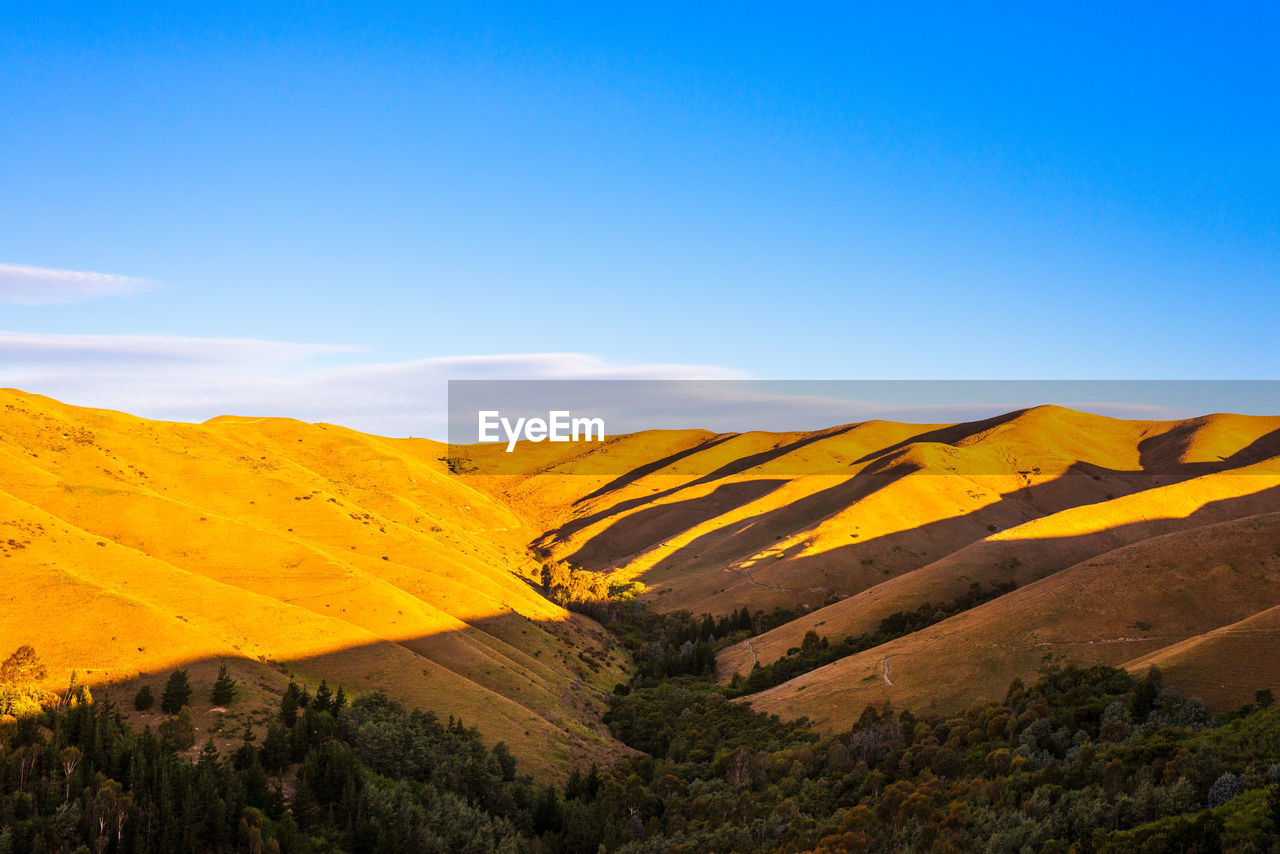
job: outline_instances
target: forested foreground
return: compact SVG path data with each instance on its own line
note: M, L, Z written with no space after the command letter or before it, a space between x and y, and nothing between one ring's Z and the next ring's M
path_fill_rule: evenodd
M635 683L617 688L607 722L617 737L644 754L607 768L575 769L565 786L547 787L521 774L505 745L486 746L481 734L455 720L402 708L378 693L355 698L291 686L268 732L223 752L194 745L189 716L181 707L155 732L130 730L119 710L74 688L61 697L37 697L28 683L39 666L29 649L17 664L0 670L0 852L279 852L698 851L1280 851L1280 713L1264 688L1253 706L1218 718L1163 685L1158 671L1137 678L1117 669L1048 663L1033 685L1014 681L1005 697L945 719L888 708L866 708L837 736L820 736L803 725L753 713L695 665L696 647L747 618L736 615L721 621L633 613L613 626L639 659ZM161 702L196 701L175 675Z

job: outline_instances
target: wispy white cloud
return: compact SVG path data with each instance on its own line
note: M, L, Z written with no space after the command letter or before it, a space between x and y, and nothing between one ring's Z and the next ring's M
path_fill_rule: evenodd
M124 296L155 285L144 279L108 273L69 270L0 263L0 302L28 306L67 304L105 297Z
M84 335L0 332L0 385L47 395L74 404L116 409L152 418L199 422L221 414L291 417L306 421L325 421L385 435L445 437L448 379L731 379L744 377L741 372L717 366L658 363L627 365L579 352L456 356L394 362L351 362L357 348L276 341L136 335Z
M625 364L577 352L450 356L393 362L372 360L358 347L267 340L140 335L49 334L0 331L0 385L43 394L74 404L116 409L152 418L199 422L218 415L278 416L335 423L383 435L447 438L449 380L735 380L739 382L654 384L644 388L586 383L557 395L557 407L567 399L598 415L608 414L611 433L659 427L696 427L720 431L813 429L872 419L934 424L973 420L1047 402L1123 418L1178 418L1208 411L1189 390L1186 401L1164 400L1139 383L1116 388L1077 388L1071 384L976 384L968 391L907 383L782 383L753 380L743 372L721 366L668 363ZM524 389L534 403L545 405L540 389ZM1089 393L1116 392L1105 397L1088 397ZM1237 408L1220 402L1213 409Z
M177 364L240 365L262 364L271 366L304 360L319 355L356 352L359 348L335 345L304 344L257 339L210 338L155 335L61 334L8 332L0 331L0 362L12 365L34 365L72 361L87 361L98 367L144 361L156 369Z

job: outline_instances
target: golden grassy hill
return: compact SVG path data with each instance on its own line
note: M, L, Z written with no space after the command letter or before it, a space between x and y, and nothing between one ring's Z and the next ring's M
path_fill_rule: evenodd
M1270 539L1280 507L1280 419L1217 415L1183 421L1125 421L1045 406L971 423L919 425L875 421L801 433L650 431L591 444L526 444L516 473L451 475L453 448L424 440L397 440L280 419L219 418L200 425L157 422L0 391L0 562L8 582L0 596L0 641L33 644L51 668L50 687L62 687L74 667L86 681L128 691L178 663L191 663L199 687L224 659L259 700L278 694L290 675L364 690L382 688L413 705L456 714L509 743L535 771L616 749L599 722L605 691L625 676L623 657L597 625L548 601L531 584L544 560L561 562L639 587L656 608L716 614L795 607L800 618L720 654L722 677L783 655L811 628L834 639L871 630L888 614L953 599L975 583L1016 582L1018 590L922 631L818 670L752 698L760 707L833 726L869 701L928 706L1002 693L1013 675L1033 676L1045 652L1116 664L1161 661L1174 684L1200 688L1213 703L1249 697L1268 664L1214 670L1214 661L1265 636L1276 600ZM452 466L511 460L492 445L473 447Z
M1093 508L1044 535L1072 537L1184 511L1125 504L1123 498L1202 476L1234 470L1280 455L1280 418L1213 416L1186 421L1126 421L1044 406L977 422L952 425L914 425L872 421L808 433L714 434L678 431L617 437L605 446L543 446L526 475L484 479L487 487L525 514L540 517L548 532L536 542L553 559L640 582L658 608L723 613L736 608L816 607L851 596L958 555L965 547L1012 533L1032 523L1073 508ZM1208 477L1179 500L1194 509L1216 497L1234 497L1259 488L1255 479L1200 495ZM651 461L612 478L593 473L605 453ZM1067 554L1056 561L1023 558L1022 581L1072 563ZM1108 546L1112 547L1128 541L1119 533ZM979 567L991 562L986 555L975 558Z
M1028 585L1096 557L1182 531L1194 541L1213 525L1280 510L1280 418L1215 415L1181 421L1129 421L1044 406L978 422L950 425L854 424L811 433L775 434L665 433L661 450L636 451L659 434L617 437L614 452L651 461L611 480L594 471L593 449L547 450L523 475L491 483L514 507L539 508L548 533L536 542L551 558L644 584L646 597L660 608L719 614L740 608L799 607L802 617L720 653L721 678L785 655L811 628L833 640L874 630L885 616L961 597L973 583ZM930 674L958 687L956 701L1004 688L1013 674L1034 675L1044 650L1030 658L999 656L975 658L989 673ZM845 703L845 673L834 671L759 699L772 710L808 715L820 679ZM1245 609L1195 624L1188 637L1253 614ZM1089 659L1097 644L1081 647L1085 659L1121 663L1140 653ZM1248 697L1256 686L1242 681L1220 696ZM1147 590L1130 591L1135 614L1145 609ZM1006 597L988 607L993 615L1021 600ZM1142 654L1165 645L1150 638ZM899 690L903 703L924 701Z
M358 691L381 688L410 704L458 715L493 739L505 739L534 770L556 769L569 757L595 756L615 748L598 722L604 691L623 677L622 657L598 626L549 602L524 580L537 572L525 546L538 532L510 509L445 471L437 442L383 439L334 426L277 419L218 418L201 425L149 421L114 412L70 407L39 396L0 390L0 563L6 583L0 593L0 637L9 647L32 643L50 670L50 688L64 687L72 669L88 684L133 683L190 661L198 692L222 660L256 692L280 691L290 673L315 685L323 677Z

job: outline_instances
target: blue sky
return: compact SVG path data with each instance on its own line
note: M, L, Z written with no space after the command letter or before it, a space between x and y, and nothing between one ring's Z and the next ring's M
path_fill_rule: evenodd
M581 5L161 4L5 3L0 28L0 265L0 383L145 413L195 417L278 402L291 415L337 418L385 404L350 395L332 412L300 403L328 390L429 375L691 375L823 379L936 378L1276 378L1280 360L1273 338L1280 310L1280 14L1263 4L952 8L940 5ZM44 271L84 271L127 279L79 279Z

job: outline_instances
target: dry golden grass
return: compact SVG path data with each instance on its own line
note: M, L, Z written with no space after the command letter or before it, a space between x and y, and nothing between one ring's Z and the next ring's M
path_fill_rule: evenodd
M621 657L598 627L546 600L524 580L537 572L524 546L539 532L507 507L444 471L441 445L423 440L389 440L335 427L275 419L220 418L201 425L147 421L118 413L69 407L39 396L0 391L0 561L5 577L0 637L11 646L31 642L49 667L51 687L64 687L73 668L89 684L130 682L181 663L226 660L241 679L281 688L284 668L313 684L323 677L357 691L381 688L409 703L459 715L494 739L504 739L537 770L560 766L564 758L614 749L597 720L605 691L622 677ZM583 650L605 663L595 672L577 655Z
M1187 516L1208 504L1262 489L1262 481L1251 475L1231 483L1214 480L1224 472L1247 470L1280 474L1280 418L1219 415L1178 422L1126 421L1044 406L980 422L952 425L916 425L869 422L805 434L746 433L717 436L695 431L641 434L613 439L609 452L634 460L675 460L629 476L569 475L563 472L598 470L600 450L543 451L556 461L521 477L491 478L485 485L526 516L539 518L549 532L538 541L553 558L643 583L657 607L719 613L741 607L818 606L859 593L941 561L960 560L966 546L989 542L995 558L974 554L975 569L1019 556L1025 568L1018 577L1024 581L1073 563L1071 553L1051 559L997 544L1003 538L1075 538L1099 534L1084 551L1115 547L1136 537L1125 530L1134 522ZM1200 476L1207 476L1182 492L1162 493L1163 488Z
M246 708L276 696L291 677L390 693L408 703L457 715L508 742L533 770L553 772L566 761L618 750L598 722L606 690L626 675L622 655L598 626L547 601L531 584L543 559L561 561L637 584L656 607L720 614L743 607L812 609L799 620L721 653L722 677L785 654L811 627L833 639L872 630L885 615L960 596L973 583L1018 582L1016 592L878 649L846 659L752 698L759 707L837 727L868 702L947 706L1003 691L1013 674L1033 675L1045 653L1137 666L1159 660L1176 683L1201 689L1212 702L1235 702L1275 675L1266 663L1215 670L1215 661L1268 636L1277 599L1275 524L1280 507L1280 419L1217 415L1179 422L1123 421L1046 406L968 424L920 425L869 422L807 433L712 434L701 430L653 431L586 445L542 443L525 449L519 474L455 477L445 469L446 446L424 440L395 440L281 419L219 418L200 425L156 422L3 390L0 406L0 642L34 644L51 669L50 687L62 687L70 675L129 694L141 680L158 687L169 667L189 662L201 698L222 660L246 683L245 707L224 714L197 703L197 723L208 731L243 726ZM488 445L468 452L481 463L503 449Z

